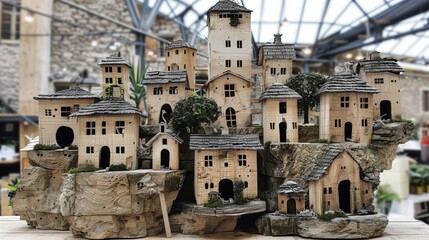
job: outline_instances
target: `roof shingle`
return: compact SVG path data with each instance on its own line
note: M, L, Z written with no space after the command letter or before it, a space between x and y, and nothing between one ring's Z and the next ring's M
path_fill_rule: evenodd
M279 194L299 194L306 193L306 191L295 182L293 181L285 181L279 188L277 192Z
M230 0L219 0L216 4L209 9L208 12L209 13L213 11L218 11L225 12L223 11L232 12L252 12L252 10L246 8Z
M185 47L195 49L197 48L192 47L189 43L183 40L176 40L174 41L173 41L167 45L166 45L165 49L169 49Z
M139 110L128 102L121 99L116 99L112 100L104 100L94 104L92 104L84 108L82 108L77 112L70 115L70 117L74 117L94 115L115 115L130 114L134 114L138 115L142 117L147 117Z
M35 100L44 99L94 99L99 99L99 97L89 92L78 87L73 87L68 89L67 89L51 94L41 94L36 97L34 97Z
M276 45L278 44L274 44L270 45L265 45L261 46L262 55L263 59L285 59L294 60L296 59L296 55L295 48L293 44L282 44Z
M269 87L263 92L262 93L260 97L261 100L268 99L277 99L292 98L301 99L302 97L296 92L292 89L283 84L279 83L275 83Z
M346 72L339 73L328 78L326 83L320 88L316 95L319 95L323 93L332 92L352 92L371 93L376 94L374 93L379 93L379 90L371 86L365 81L352 74L351 72L345 71Z
M190 140L190 144L189 148L192 150L232 150L230 149L239 150L262 150L264 149L259 140L259 135L200 135L194 134L196 135L191 135Z
M151 72L147 72L144 81L143 79L143 84L160 84L175 83L179 83L186 82L187 80L187 72L185 71L172 71L168 72L162 71L153 71Z
M130 64L121 57L117 55L114 55L107 57L100 60L98 64L99 66L106 65L128 65L126 66L130 67Z
M360 72L360 70L365 71L363 72L373 73L386 72L399 73L403 72L403 69L397 64L397 60L395 59L378 59L374 60L365 60L358 62L357 71Z

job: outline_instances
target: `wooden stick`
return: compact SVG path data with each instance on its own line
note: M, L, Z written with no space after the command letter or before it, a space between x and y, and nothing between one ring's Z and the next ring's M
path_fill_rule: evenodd
M163 192L160 192L159 195L161 206L163 216L164 224L166 235L167 238L171 238L171 232L170 225L169 221L167 208L165 198L165 196Z

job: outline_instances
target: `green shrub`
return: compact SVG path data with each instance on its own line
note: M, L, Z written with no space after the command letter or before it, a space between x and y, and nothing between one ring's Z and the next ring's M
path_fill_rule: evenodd
M271 141L268 141L264 143L264 145L265 149L269 149L271 145Z
M306 142L311 143L328 143L328 140L326 139L319 139L313 138L315 139L310 139Z
M74 168L69 171L69 173L74 174L80 173L83 172L93 172L97 170L94 166L88 166L86 167L78 168Z
M221 199L212 199L207 203L203 205L206 207L215 208L219 207L223 207L223 203L222 203Z
M78 146L76 145L69 145L68 148L70 150L78 150Z
M126 165L122 163L121 164L113 165L112 164L109 168L109 171L126 171L127 169Z
M55 144L51 145L37 144L36 144L33 149L33 150L37 151L42 150L52 150L61 149L61 147Z
M347 218L347 215L342 212L329 212L324 214L323 214L319 216L319 220L320 219L324 221L329 221L335 218Z

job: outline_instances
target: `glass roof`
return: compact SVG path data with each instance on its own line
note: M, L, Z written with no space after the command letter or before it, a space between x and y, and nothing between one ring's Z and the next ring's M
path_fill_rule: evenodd
M405 0L233 0L252 10L252 32L257 43L273 42L273 34L278 32L283 34L283 42L304 46L311 46L319 40L337 33L345 32L356 26L367 22L370 18L396 4ZM182 23L193 32L197 32L201 38L207 38L206 11L219 0L164 0L160 8L161 13ZM408 35L379 43L366 46L362 49L369 50L376 50L389 55L429 59L429 31L423 31L412 35ZM413 29L417 29L428 25L429 11L408 18L396 24L385 27L382 33L383 37L396 35ZM364 42L369 42L374 39L371 33ZM157 0L149 0L149 7L153 6Z

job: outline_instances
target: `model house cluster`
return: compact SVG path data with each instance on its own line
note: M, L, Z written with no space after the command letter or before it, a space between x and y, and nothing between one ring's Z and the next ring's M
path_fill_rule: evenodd
M273 44L262 45L258 52L257 69L252 64L251 25L251 11L231 0L221 0L208 11L209 80L200 87L195 83L196 49L182 40L174 41L166 47L165 71L147 72L144 82L147 92L148 125L160 125L160 132L145 144L152 149L152 169L179 169L179 145L184 141L167 128L176 103L201 87L207 96L217 102L221 114L215 125L225 129L251 127L259 115L262 120L263 142L286 143L298 143L298 101L302 96L285 85L292 74L293 62L296 58L294 46L282 43L280 34L276 34ZM79 166L91 164L102 169L112 164L124 163L127 167L135 169L137 160L136 153L140 145L139 132L140 118L145 116L128 102L128 65L119 55L100 60L103 82L103 93L101 99L79 88L74 88L49 95L41 95L35 98L39 100L40 128L40 144L57 144L63 147L73 144L79 147ZM371 140L373 120L381 118L400 118L398 90L401 69L393 59L382 59L376 54L372 54L370 59L357 63L357 76L350 68L330 77L318 93L320 97L320 138L335 143L350 141L368 144ZM257 150L263 150L259 135L191 135L189 149L194 151L194 188L197 205L208 202L210 193L218 192L225 201L234 202L234 186L238 181L244 184L243 197L252 199L258 197L257 182ZM318 213L339 208L346 212L353 212L371 203L373 191L370 179L360 173L360 166L347 152L332 148L318 162L309 179L309 207ZM286 181L279 189L279 211L286 213L295 213L305 208L305 191L293 181ZM259 74L263 77L260 86L256 86L254 74ZM259 104L262 111L255 110L255 104ZM262 89L259 95L255 89Z

